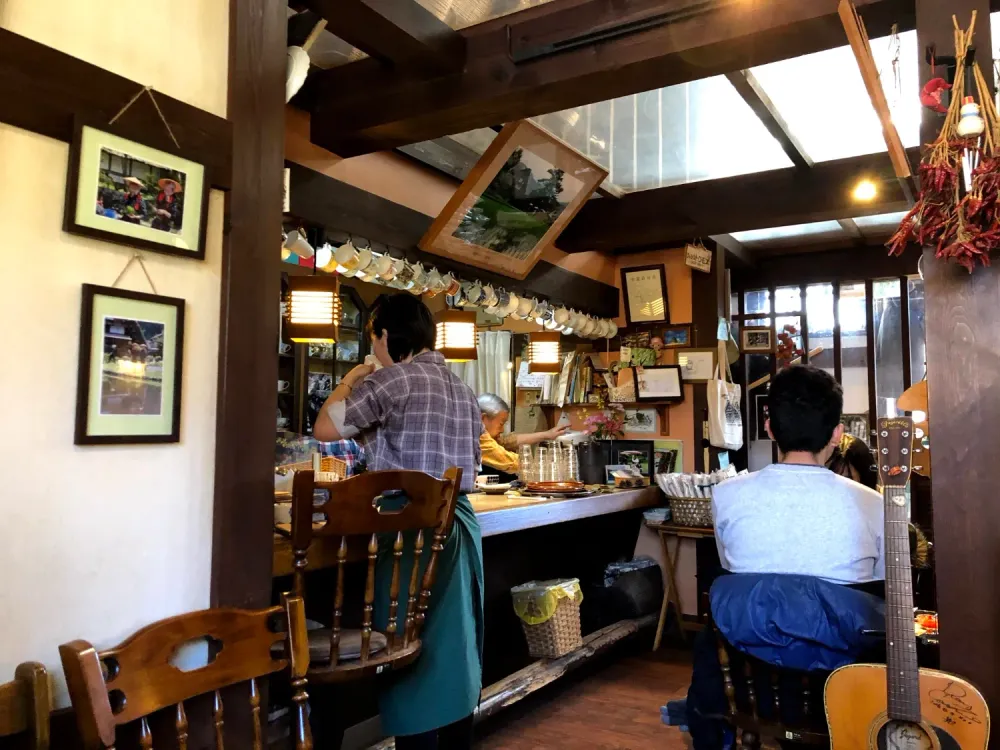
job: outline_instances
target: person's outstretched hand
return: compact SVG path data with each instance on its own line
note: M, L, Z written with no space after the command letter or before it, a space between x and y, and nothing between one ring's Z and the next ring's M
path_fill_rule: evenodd
M565 434L570 429L568 425L558 425L552 428L545 433L546 439L554 440Z

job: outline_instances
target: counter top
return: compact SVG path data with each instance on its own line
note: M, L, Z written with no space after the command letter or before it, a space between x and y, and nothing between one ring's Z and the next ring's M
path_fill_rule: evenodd
M623 490L577 498L545 498L494 496L470 492L469 498L480 522L483 537L487 537L554 524L624 511L657 506L664 502L664 497L657 486L630 490ZM292 570L292 558L291 541L286 535L275 533L274 538L273 576L289 575ZM310 551L308 569L326 568L335 563L335 546L330 539L319 539Z

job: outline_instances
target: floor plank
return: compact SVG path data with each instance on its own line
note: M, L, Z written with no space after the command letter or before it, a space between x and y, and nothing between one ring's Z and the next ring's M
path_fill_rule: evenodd
M542 693L481 726L477 731L479 740L475 746L481 750L551 750L562 748L605 750L682 750L690 747L685 737L675 728L662 725L658 708L668 701L685 696L690 682L691 669L688 655L667 652L662 655L640 654L619 659Z

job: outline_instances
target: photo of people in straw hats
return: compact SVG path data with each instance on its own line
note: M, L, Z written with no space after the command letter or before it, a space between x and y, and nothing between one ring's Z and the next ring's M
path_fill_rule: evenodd
M186 176L183 172L155 165L122 152L102 147L101 152L96 202L96 211L98 215L178 235L182 230L184 210L184 192Z

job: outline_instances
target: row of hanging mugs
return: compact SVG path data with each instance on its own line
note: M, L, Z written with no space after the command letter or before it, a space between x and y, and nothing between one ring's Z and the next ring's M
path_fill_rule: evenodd
M375 252L369 247L359 247L350 239L336 249L327 243L315 251L316 267L327 272L335 271L346 277L355 277L362 281L385 285L418 295L425 294L429 296L446 295L455 307L479 308L496 317L510 317L520 320L531 320L549 330L589 338L614 338L619 330L612 320L595 318L565 307L556 307L545 301L521 296L479 281L460 280L450 273L441 273L435 268L425 269L421 263L411 263L403 259ZM302 256L298 251L305 241L301 233L294 230L284 237L283 252L290 251Z

